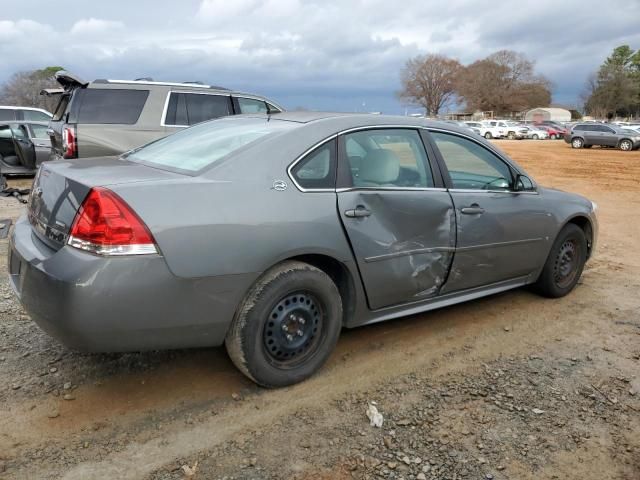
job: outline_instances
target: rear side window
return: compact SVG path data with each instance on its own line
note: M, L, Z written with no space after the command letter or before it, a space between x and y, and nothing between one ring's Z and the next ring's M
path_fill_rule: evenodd
M44 125L31 124L31 128L33 132L33 134L34 138L46 139L50 138L49 137L47 133L48 127Z
M50 116L43 112L34 110L22 110L23 120L30 121L50 121Z
M291 172L296 182L301 188L308 189L333 189L335 186L336 162L336 141L332 140L320 146L310 153L303 159L295 165Z
M0 109L0 121L15 120L15 115L14 110L10 109Z
M205 121L229 115L231 114L230 101L230 96L222 95L186 93L171 92L170 95L165 118L164 125L169 126L190 126Z
M105 89L86 89L82 91L82 97L79 109L78 118L78 123L93 124L123 124L132 125L137 122L149 94L149 90Z

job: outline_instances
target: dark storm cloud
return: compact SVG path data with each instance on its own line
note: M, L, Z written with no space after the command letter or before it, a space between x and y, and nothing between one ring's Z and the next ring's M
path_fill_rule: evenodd
M614 47L624 42L640 49L640 3L625 1L594 2L545 0L518 3L518 8L509 8L510 2L487 8L487 2L405 0L397 3L384 0L355 0L350 2L302 0L188 0L177 2L114 0L107 2L65 1L64 8L51 8L49 1L22 0L4 7L0 27L1 82L19 70L59 64L87 78L129 78L148 76L165 80L199 80L267 94L289 107L303 106L339 110L372 110L398 113L404 110L393 95L399 87L399 71L406 59L420 53L439 52L469 63L501 48L517 49L537 61L538 71L553 80L556 102L574 103L588 74L596 68Z

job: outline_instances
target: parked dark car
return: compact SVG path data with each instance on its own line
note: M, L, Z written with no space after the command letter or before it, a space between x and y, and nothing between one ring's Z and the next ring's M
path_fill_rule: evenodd
M62 88L43 90L42 94L59 96L60 100L50 124L51 143L55 157L64 159L117 155L200 122L224 116L245 113L277 113L284 110L274 102L258 95L233 91L222 87L211 86L196 82L175 83L154 81L150 79L128 80L97 80L87 83L69 72L61 71L56 73L56 78Z
M447 123L404 117L306 112L221 118L195 126L118 157L43 163L37 176L26 215L18 220L10 237L8 268L11 284L35 323L70 347L91 351L117 351L226 345L230 357L242 372L262 386L283 386L303 380L317 370L329 356L343 327L354 327L435 309L530 284L547 297L562 297L574 288L597 241L596 205L581 196L538 186L519 166L483 137Z
M594 145L617 148L626 151L634 150L640 147L640 133L634 135L631 131L623 129L614 125L608 125L597 123L582 123L574 125L565 135L565 141L570 144L574 148L589 148Z
M51 154L51 147L49 138L47 134L48 124L44 122L13 121L15 122L0 122L0 173L4 175L31 175L35 173L38 166L44 161L48 160Z

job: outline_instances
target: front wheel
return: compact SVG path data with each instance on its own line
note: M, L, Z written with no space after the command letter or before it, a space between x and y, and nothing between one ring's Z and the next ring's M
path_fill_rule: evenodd
M265 387L281 387L303 381L319 369L326 361L334 348L339 336L342 324L342 303L340 294L335 284L327 274L315 267L299 261L287 261L266 272L249 291L236 314L226 338L225 344L230 357L238 369L255 382Z
M533 140L538 140L539 138L540 137L536 134L535 133L532 137Z
M485 139L490 139L492 138L492 134L490 132L486 132L484 136Z
M581 275L587 258L587 241L583 230L575 224L568 224L561 230L552 247L546 262L535 286L542 295L552 298L558 298L566 295L573 290Z
M583 148L584 144L584 140L581 138L577 137L573 139L572 138L571 144L572 148L577 149Z
M550 139L555 140L557 138L555 134L551 134Z
M620 141L619 146L620 150L626 151L630 151L633 149L633 145L631 141L627 139L624 139Z
M515 132L509 132L507 138L511 140L514 140L516 137Z

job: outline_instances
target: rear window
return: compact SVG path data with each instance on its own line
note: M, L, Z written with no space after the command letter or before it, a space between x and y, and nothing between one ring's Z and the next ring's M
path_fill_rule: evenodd
M223 158L251 144L294 128L300 124L292 122L278 121L269 121L262 119L238 119L229 118L218 121L209 122L186 129L147 145L124 156L128 160L167 169L182 171L186 173L195 173L208 167Z
M35 110L22 110L23 120L30 121L50 121L50 116L43 112Z
M149 94L149 90L107 89L83 89L78 116L78 123L93 124L126 124L131 125L137 122Z

